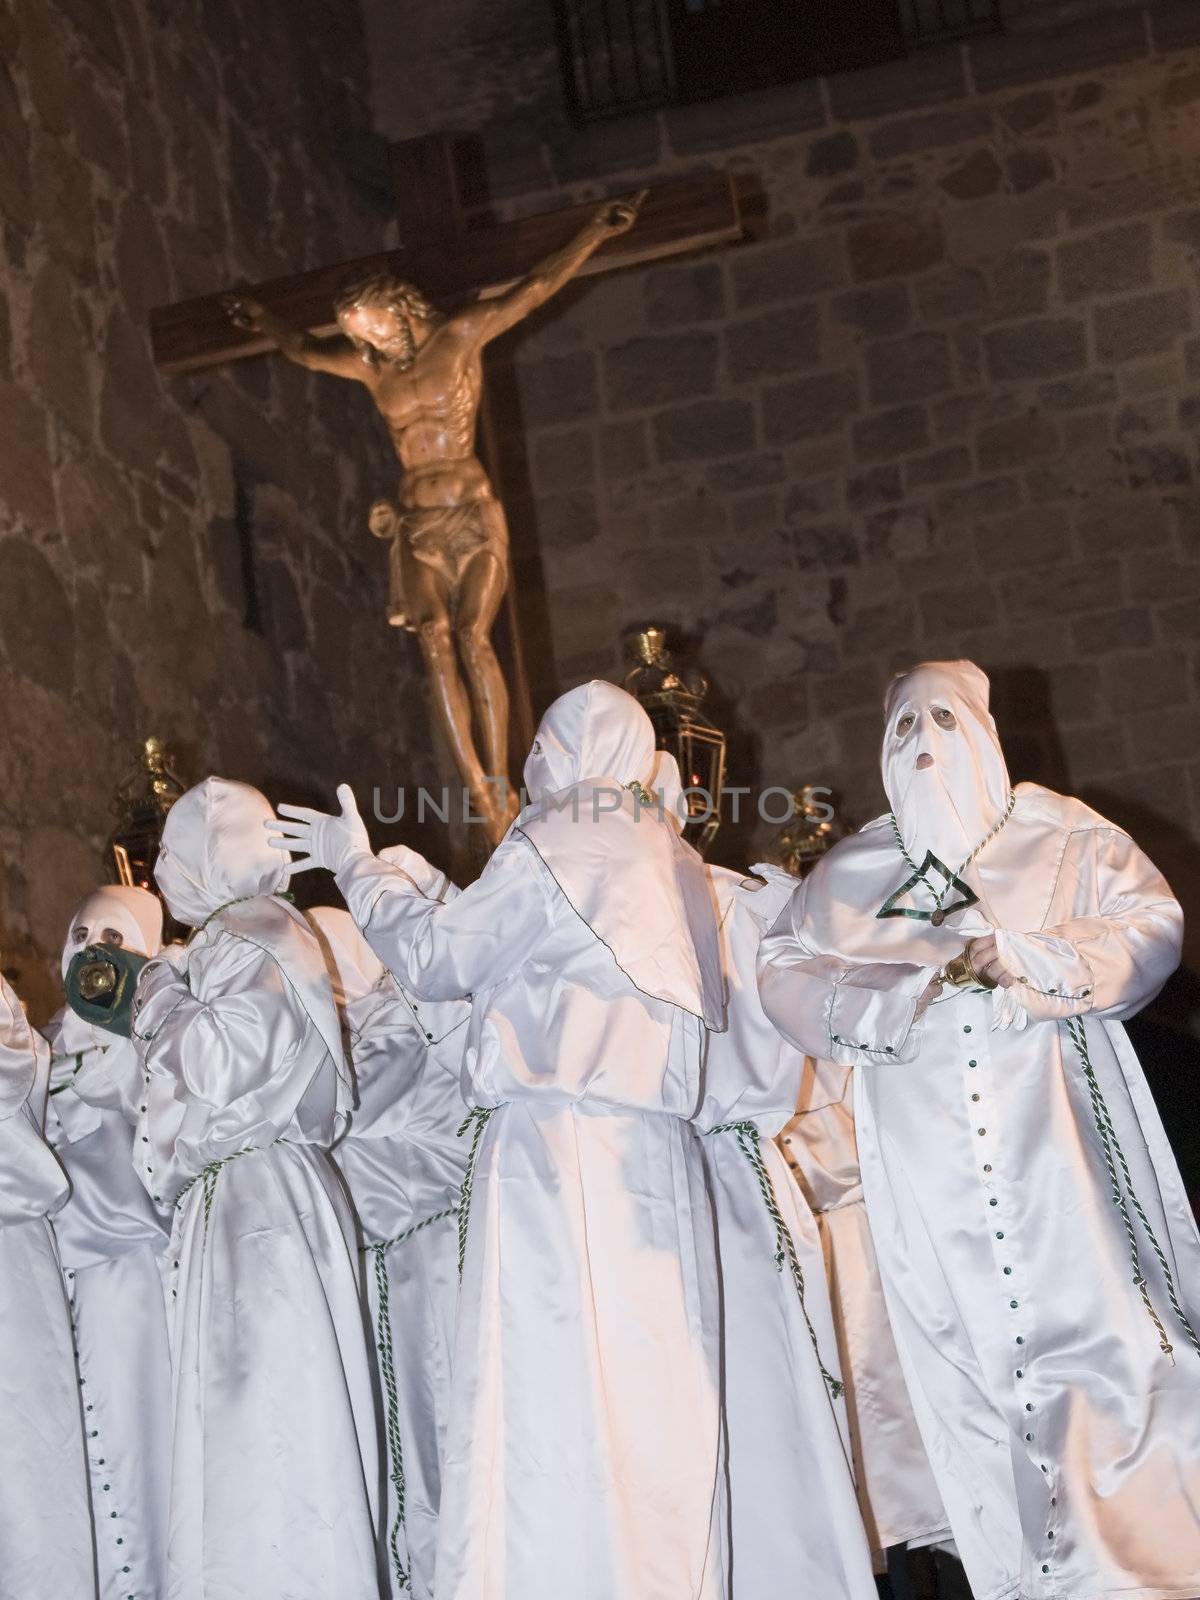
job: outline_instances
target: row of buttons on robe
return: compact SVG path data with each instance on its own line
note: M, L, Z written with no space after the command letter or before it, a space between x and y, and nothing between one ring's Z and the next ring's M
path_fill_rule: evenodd
M419 1006L417 1001L405 993L405 997L413 1013L415 1019L427 1042L434 1043L434 1035L428 1031L423 1020L419 1014Z
M163 1205L162 1197L153 1191L153 1184L149 1181L153 1175L153 1168L150 1164L149 1153L144 1153L143 1158L146 1177L146 1187L156 1205ZM144 1072L144 1081L148 1097L148 1093L151 1081L151 1072L147 1068ZM149 1136L143 1133L139 1135L142 1145L149 1145ZM139 1112L145 1114L147 1110L147 1103L142 1103L139 1107Z
M89 1462L89 1476L94 1480L101 1477L101 1471L106 1465L106 1458L93 1456L93 1441L98 1440L100 1431L94 1426L94 1404L85 1394L81 1397L84 1402L85 1445ZM79 1356L78 1339L74 1321L74 1291L75 1269L65 1270L68 1287L68 1306L71 1319L72 1343L77 1369ZM62 1124L52 1101L49 1108L53 1114L47 1117L47 1142L57 1150ZM100 1493L111 1493L111 1484L102 1481ZM78 1383L81 1390L86 1390L86 1381L80 1372ZM120 1520L118 1511L110 1511L107 1520ZM119 1547L124 1545L124 1535L117 1535L114 1543ZM100 1510L98 1506L93 1506L93 1517L99 1521ZM121 1572L129 1575L130 1565L122 1565ZM137 1600L131 1594L126 1600Z
M982 1163L982 1170L988 1182L989 1188L994 1169L994 1162L989 1161ZM981 1091L975 1089L969 1092L971 1106L983 1106ZM1004 1241L1005 1230L994 1227L997 1218L993 1217L988 1220L993 1225L994 1236L997 1241ZM999 1210L1000 1202L996 1195L990 1195L988 1201L989 1210L995 1211ZM1009 1264L1002 1264L1001 1271L1006 1278L1012 1278L1014 1268ZM978 1069L978 1056L967 1059L967 1069L973 1071ZM1015 1381L1023 1380L1025 1376L1025 1366L1014 1368ZM980 1124L976 1130L978 1137L986 1139L988 1135L987 1126ZM1016 1312L1020 1307L1020 1302L1015 1296L1009 1299L1009 1309ZM1024 1401L1024 1411L1031 1416L1035 1411L1034 1402ZM1024 1433L1024 1440L1030 1444L1035 1443L1035 1433L1031 1430ZM1024 1334L1017 1334L1014 1339L1017 1346L1023 1347L1026 1342ZM1045 1537L1048 1543L1053 1541L1056 1536L1054 1529L1047 1529ZM1049 1466L1041 1463L1039 1468L1046 1477L1049 1487ZM1041 1567L1042 1574L1047 1575L1052 1571L1048 1562L1042 1562ZM963 1029L964 1035L972 1035L973 1024L964 1024ZM1050 1507L1057 1507L1057 1497L1051 1494Z
M91 1442L99 1439L99 1430L94 1425L94 1402L83 1392L84 1424L89 1465L94 1490L98 1479L101 1494L111 1493L111 1484L102 1480L104 1475L102 1470L107 1466L106 1457L92 1455L93 1446ZM68 1281L68 1302L71 1319L73 1352L78 1366L79 1352L77 1334L74 1321L74 1290L75 1270L67 1270L65 1274ZM120 1521L119 1512L110 1509L106 1521ZM93 1504L93 1519L98 1523L100 1519L100 1505ZM124 1546L124 1534L115 1534L115 1543L118 1548ZM81 1391L86 1391L86 1381L80 1372L78 1383ZM124 1563L121 1568L122 1573L128 1575L132 1568ZM126 1600L136 1600L135 1595L129 1595ZM97 1444L94 1448L103 1448Z

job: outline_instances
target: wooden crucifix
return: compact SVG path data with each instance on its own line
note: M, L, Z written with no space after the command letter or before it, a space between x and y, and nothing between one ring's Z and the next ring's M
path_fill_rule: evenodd
M477 450L495 467L496 453L482 375L483 346L541 305L575 276L663 258L739 238L743 230L730 177L711 173L679 180L623 200L575 207L488 226L465 225L452 138L438 134L394 147L401 221L412 243L401 249L246 289L163 308L150 313L156 361L167 372L186 372L274 348L303 366L363 383L387 423L401 468L399 495L371 507L370 530L393 541L389 620L416 632L429 674L438 721L474 807L495 843L515 811L515 792L509 782L510 733L525 750L534 732L508 563L508 532L503 509ZM491 630L503 606L500 657L492 647Z

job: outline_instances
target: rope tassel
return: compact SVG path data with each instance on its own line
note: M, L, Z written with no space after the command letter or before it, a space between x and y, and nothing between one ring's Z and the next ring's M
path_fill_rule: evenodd
M1162 1271L1171 1308L1194 1351L1200 1356L1200 1340L1180 1301L1170 1266L1139 1198L1107 1103L1090 1060L1085 1028L1081 1017L1065 1020L1065 1026L1080 1059L1091 1102L1096 1127L1112 1187L1112 1199L1120 1215L1129 1245L1133 1280L1149 1317L1158 1335L1161 1349L1174 1366L1174 1350L1162 1320L1154 1306L1141 1264L1136 1230L1130 1211L1131 1205Z
M760 1131L753 1122L742 1121L718 1125L709 1131L710 1135L733 1131L744 1156L753 1170L762 1197L775 1231L775 1263L780 1273L787 1264L822 1378L832 1398L839 1399L844 1391L844 1384L833 1376L822 1359L818 1338L807 1309L804 1274L797 1255L793 1238L780 1209L770 1174L762 1158Z

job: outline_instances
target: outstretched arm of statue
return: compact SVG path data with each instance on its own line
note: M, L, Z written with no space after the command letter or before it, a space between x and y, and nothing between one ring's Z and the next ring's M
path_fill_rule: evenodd
M602 244L629 231L634 225L646 193L645 189L628 198L605 203L566 245L540 262L514 288L491 300L481 302L456 316L453 321L466 334L480 343L490 341L522 320L563 288Z
M310 370L323 371L340 377L364 381L367 370L359 355L346 339L318 340L293 327L253 297L235 292L222 296L225 310L235 326L266 338L289 360Z

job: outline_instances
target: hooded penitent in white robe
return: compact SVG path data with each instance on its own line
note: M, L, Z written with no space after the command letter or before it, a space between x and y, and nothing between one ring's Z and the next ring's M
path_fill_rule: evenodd
M785 1127L778 1142L818 1223L836 1330L859 1501L872 1550L878 1556L895 1545L918 1547L949 1540L948 1524L907 1392L886 1305L866 1212L854 1133L851 1067L806 1059L796 1116Z
M166 952L140 975L134 1030L146 1071L146 1094L134 1151L146 1189L174 1216L168 1279L173 1293L174 1439L170 1510L167 1600L225 1600L273 1596L297 1600L373 1600L379 1593L373 1505L379 1468L353 1218L328 1152L351 1105L351 1079L321 947L301 915L279 897L287 862L270 848L263 824L272 815L264 797L244 785L210 778L178 800L167 818L155 874L173 916L197 929L181 956Z
M69 1185L60 1164L42 1137L49 1050L27 1022L17 996L0 976L0 1600L95 1600L96 1584L83 1429L88 1400L78 1384L73 1355L69 1312L56 1247L48 1218L66 1199Z
M406 990L425 1000L472 995L462 1080L474 1112L462 1228L464 1250L435 1580L437 1600L703 1600L725 1595L724 1500L720 1441L718 1303L713 1226L698 1138L687 1121L698 1105L704 1020L720 1021L720 976L715 921L698 858L684 851L667 821L625 786L650 783L654 767L653 728L636 701L611 685L592 682L562 697L544 717L524 775L534 798L497 849L480 879L449 904L424 896L411 876L360 853L338 872L339 885L369 942Z
M457 1220L468 1145L457 1133L467 1114L459 1079L469 1006L466 1001L417 1002L392 980L345 910L317 906L307 913L324 947L349 1042L358 1095L347 1133L333 1152L354 1200L364 1252L366 1287L378 1372L379 1434L387 1449L387 1544L392 1593L430 1600L435 1559L441 1471L449 1406L450 1368L458 1287Z
M722 1290L724 1369L731 1512L732 1600L761 1600L786 1593L829 1600L877 1600L871 1558L851 1474L835 1334L816 1224L774 1141L795 1105L805 1060L767 1020L758 998L754 967L759 945L796 883L776 866L756 865L750 878L719 867L708 868L717 903L728 1000L728 1029L708 1035L702 1104L698 1116L716 1213Z
M140 1183L132 1165L135 1124L143 1104L143 1074L132 1039L88 1023L67 1006L45 1030L52 1051L46 1135L68 1174L72 1195L52 1219L72 1311L77 1365L88 1403L86 1432L101 1600L162 1595L165 1584L171 1412L170 1352L160 1262L170 1228ZM146 890L112 885L87 896L72 918L61 961L64 978L74 954L115 930L123 948L152 959L162 947L162 904Z
M834 848L799 889L761 949L760 988L767 1011L803 1050L855 1066L855 1121L868 1214L896 1339L925 1445L976 1600L1191 1600L1200 1587L1200 1243L1180 1178L1142 1074L1119 1024L1154 996L1179 959L1181 915L1167 885L1127 834L1078 801L1023 783L1012 800L981 673L967 662L929 665L897 681L888 697L883 770L894 811ZM993 933L1012 985L994 991L946 988L923 1010L931 977L969 941Z

